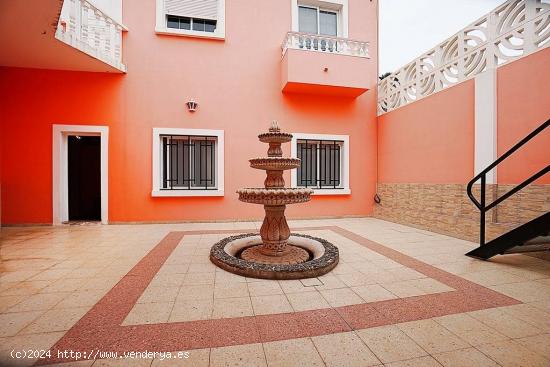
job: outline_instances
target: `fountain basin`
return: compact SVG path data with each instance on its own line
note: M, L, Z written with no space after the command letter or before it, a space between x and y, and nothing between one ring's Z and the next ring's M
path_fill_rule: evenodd
M239 200L244 202L258 204L275 206L278 205L283 205L306 202L310 200L310 196L313 192L313 190L305 188L288 188L276 189L254 188L245 188L245 189L236 190L239 195Z
M272 157L264 158L256 158L249 160L251 168L266 170L271 171L288 170L300 167L300 159L294 158Z
M258 135L258 137L261 142L268 143L283 143L290 142L292 139L292 134L279 132L267 132L269 133L265 133Z
M218 242L211 248L210 257L211 261L219 267L225 270L239 275L256 278L281 280L286 279L298 279L316 277L328 273L338 264L338 248L324 239L301 234L291 234L288 241L289 245L307 251L310 255L307 261L295 264L280 264L274 263L268 264L246 260L240 257L243 252L249 249L262 244L260 236L256 233L248 233L225 238Z

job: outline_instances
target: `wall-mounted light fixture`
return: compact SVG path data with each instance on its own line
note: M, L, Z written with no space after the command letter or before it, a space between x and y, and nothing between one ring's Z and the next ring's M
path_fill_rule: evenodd
M198 103L193 99L190 99L186 104L190 112L195 112L198 107Z

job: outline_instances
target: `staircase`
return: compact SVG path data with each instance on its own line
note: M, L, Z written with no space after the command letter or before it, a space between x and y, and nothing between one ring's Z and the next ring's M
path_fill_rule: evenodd
M489 204L486 203L485 193L486 191L486 174L497 166L530 140L550 126L550 119L549 119L519 142L490 165L472 179L467 186L467 193L469 197L480 212L480 247L469 252L465 255L475 258L485 260L499 254L524 253L529 252L550 250L550 211L496 238L486 243L485 240L485 219L487 211L493 208L539 178L550 172L550 165L548 165L532 176ZM480 200L477 200L472 191L473 185L480 179Z

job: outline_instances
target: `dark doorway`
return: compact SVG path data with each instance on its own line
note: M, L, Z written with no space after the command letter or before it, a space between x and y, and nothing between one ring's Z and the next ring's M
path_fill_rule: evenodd
M100 158L100 136L68 136L68 191L69 221L101 221L101 181Z

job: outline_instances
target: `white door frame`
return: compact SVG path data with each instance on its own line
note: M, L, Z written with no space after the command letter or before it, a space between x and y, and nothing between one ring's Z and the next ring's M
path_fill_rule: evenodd
M53 124L53 144L52 149L53 161L53 190L52 194L53 220L53 225L59 225L69 220L68 209L68 136L74 135L95 136L100 136L100 153L101 219L102 224L108 224L108 136L109 130L108 126L74 125L61 125Z

